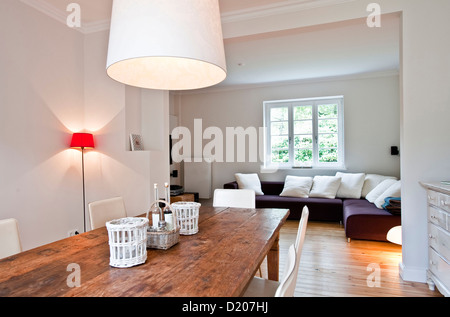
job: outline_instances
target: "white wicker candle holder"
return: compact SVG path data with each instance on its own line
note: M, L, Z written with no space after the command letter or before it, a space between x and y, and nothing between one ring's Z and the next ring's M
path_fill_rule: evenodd
M182 201L184 202L176 202L171 205L172 209L176 214L178 226L180 227L180 235L192 235L197 233L199 229L198 230L199 209L201 205L200 203L192 202L188 202Z
M147 256L147 250L146 246L147 242L147 229L149 221L145 218L134 218L130 217L113 220L106 223L106 226L108 231L110 251L110 266L121 268L125 268L135 266L146 262Z

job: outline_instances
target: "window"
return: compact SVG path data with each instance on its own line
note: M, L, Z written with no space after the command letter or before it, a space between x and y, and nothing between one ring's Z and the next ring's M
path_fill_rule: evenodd
M264 125L266 129L266 138L265 163L266 167L274 166L287 168L291 167L344 168L344 147L343 142L344 138L343 117L343 96L305 99L264 102Z

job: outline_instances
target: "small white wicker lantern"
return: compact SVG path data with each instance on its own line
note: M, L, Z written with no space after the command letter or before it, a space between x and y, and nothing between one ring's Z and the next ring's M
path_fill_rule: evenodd
M108 230L110 250L110 266L121 268L125 268L135 266L146 262L147 256L147 250L146 246L147 242L147 229L149 221L145 218L135 218L130 217L113 220L106 223L107 230Z
M180 235L192 235L197 233L199 229L198 230L199 209L202 204L194 202L188 202L182 201L180 202L176 202L171 205L176 215L178 224L180 228Z

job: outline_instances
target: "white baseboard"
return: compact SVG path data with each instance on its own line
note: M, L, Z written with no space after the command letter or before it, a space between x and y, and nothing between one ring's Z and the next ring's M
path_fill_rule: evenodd
M399 265L399 271L401 278L405 281L413 282L426 283L427 279L427 275L426 274L427 268L417 267L407 267L402 263L404 262L400 262Z

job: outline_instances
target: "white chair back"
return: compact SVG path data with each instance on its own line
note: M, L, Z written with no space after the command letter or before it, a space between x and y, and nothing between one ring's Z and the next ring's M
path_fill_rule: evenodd
M296 240L295 244L293 246L295 247L296 255L295 262L295 266L293 270L293 274L289 275L287 279L286 285L283 290L285 297L293 297L297 280L299 267L301 258L301 255L304 243L306 231L309 215L309 210L306 205L303 209L301 218L299 224Z
M280 284L275 281L267 280L257 277L253 277L253 278L243 295L245 297L293 297L297 280L300 261L302 251L305 238L306 229L309 215L309 209L305 206L302 212L302 216L299 225L296 242L289 247L287 258Z
M296 266L297 268L296 261L296 250L294 244L292 244L289 249L284 271L283 275L280 281L281 281L275 293L274 297L292 297L294 292L290 293L292 283L295 290L295 286L297 271L295 271Z
M107 222L116 219L124 218L127 216L125 207L124 202L122 197L116 197L108 199L94 202L89 204L89 209L91 229L93 230L101 227L105 227Z
M18 226L18 220L10 218L10 219L0 220L0 259L22 252L22 248Z
M214 191L213 206L216 207L226 207L247 208L255 208L255 191L248 189L217 189Z
M307 206L305 206L302 211L302 215L299 223L296 240L295 245L296 250L297 252L301 251L302 248L304 243L306 231L309 215L309 210Z

